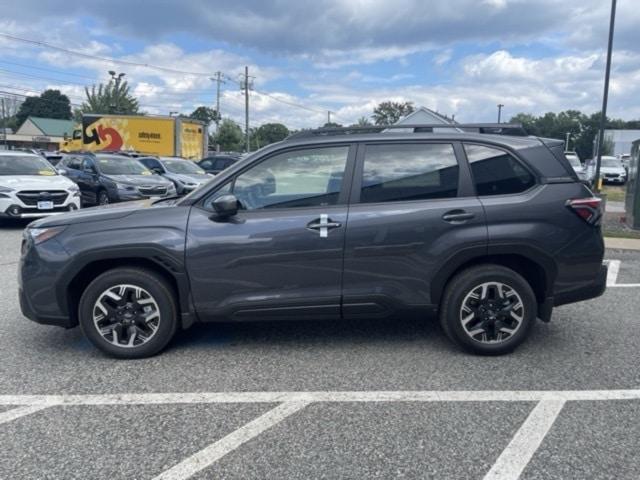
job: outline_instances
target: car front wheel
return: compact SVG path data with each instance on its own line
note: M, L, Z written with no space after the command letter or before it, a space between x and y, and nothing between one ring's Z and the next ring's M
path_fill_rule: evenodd
M120 358L142 358L154 355L164 348L174 335L177 325L177 310L174 295L171 288L163 278L152 271L135 268L116 268L100 275L90 283L82 295L78 308L80 326L87 338L98 348L108 355Z
M447 336L458 345L467 350L478 354L497 355L511 352L525 340L537 316L537 305L534 292L528 282L515 271L498 265L480 265L465 270L456 275L447 285L440 308L440 322Z

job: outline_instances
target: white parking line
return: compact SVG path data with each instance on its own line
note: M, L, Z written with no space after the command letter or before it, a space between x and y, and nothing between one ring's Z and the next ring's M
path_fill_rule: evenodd
M308 405L308 402L287 402L281 404L224 437L157 476L153 480L183 480L206 468L224 456L240 446Z
M537 404L490 470L485 476L483 480L516 480L524 470L552 426L564 405L565 401L561 400L542 400Z
M34 413L43 409L48 408L48 405L27 405L19 407L0 413L0 424L8 422L27 415Z
M204 404L227 403L273 403L296 402L513 402L536 402L545 400L583 401L640 400L640 389L628 389L626 390L565 390L555 391L551 390L485 391L480 390L462 391L325 391L299 392L211 392L165 393L113 394L99 395L0 395L0 405L23 405L46 406L81 405L133 405L156 404Z
M621 260L607 260L606 262L608 265L607 279L606 281L607 287L622 288L640 288L640 283L628 284L618 284L617 280L619 273L621 264Z

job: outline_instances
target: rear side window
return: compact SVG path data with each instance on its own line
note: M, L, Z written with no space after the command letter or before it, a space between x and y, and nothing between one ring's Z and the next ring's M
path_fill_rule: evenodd
M388 144L386 145L367 145L365 151L360 202L368 203L436 199L456 197L458 188L459 168L452 144Z
M514 194L523 192L535 185L535 177L526 169L510 154L502 150L485 146L464 144L464 148L470 164L477 194L481 196L488 196Z

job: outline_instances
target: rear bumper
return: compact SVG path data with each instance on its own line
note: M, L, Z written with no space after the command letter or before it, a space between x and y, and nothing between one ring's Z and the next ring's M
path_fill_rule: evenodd
M558 306L587 300L601 296L606 289L607 273L608 269L607 265L602 265L598 273L592 283L586 285L574 290L572 290L555 295L553 301L554 306Z

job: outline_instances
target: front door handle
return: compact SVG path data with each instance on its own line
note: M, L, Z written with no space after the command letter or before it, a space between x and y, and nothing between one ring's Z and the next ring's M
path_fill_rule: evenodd
M464 210L453 210L443 214L442 219L447 222L454 224L464 223L469 220L475 218L475 214Z
M320 237L324 238L328 236L328 231L332 229L341 227L343 225L339 222L335 222L330 219L327 214L321 214L320 218L312 221L307 224L306 228L310 230L318 230L320 233Z

